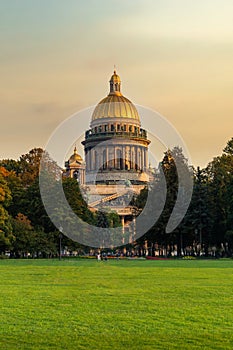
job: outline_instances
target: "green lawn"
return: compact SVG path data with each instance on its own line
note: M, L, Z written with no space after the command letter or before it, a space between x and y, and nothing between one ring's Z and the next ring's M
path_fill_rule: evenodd
M37 349L133 349L216 349L233 350L233 260L199 261L137 261L133 260L98 262L94 260L65 260L60 262L53 260L1 260L0 265L0 300L1 310L0 333L0 350Z

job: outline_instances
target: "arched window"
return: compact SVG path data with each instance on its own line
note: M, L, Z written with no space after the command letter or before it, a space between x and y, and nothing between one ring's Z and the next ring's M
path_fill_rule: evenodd
M77 180L78 182L79 180L79 171L77 170L76 169L73 173L73 178Z

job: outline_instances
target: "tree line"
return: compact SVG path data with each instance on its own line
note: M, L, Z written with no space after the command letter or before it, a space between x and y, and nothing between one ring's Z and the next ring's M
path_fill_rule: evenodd
M216 157L203 169L190 167L181 150L177 146L172 150L167 150L155 174L155 179L149 188L145 188L133 201L133 205L141 209L145 206L149 191L154 191L156 199L165 177L166 183L166 193L165 204L161 214L155 224L140 238L134 244L140 251L152 255L172 255L175 251L177 255L232 256L233 252L233 138L228 142L221 155ZM41 200L39 184L39 168L43 150L39 148L35 148L26 154L21 156L19 160L7 159L0 160L0 255L8 254L13 257L50 257L57 256L59 251L59 232L48 217ZM100 211L95 213L91 212L82 196L78 183L75 179L63 178L63 185L64 193L74 212L86 222L101 227L114 227L120 225L120 218L115 214L108 214ZM176 162L182 165L184 171L190 172L194 184L191 202L185 216L177 228L170 233L166 233L166 227L177 199L179 184ZM81 253L89 249L66 237L62 237L64 247L70 251L76 251ZM153 204L148 210L147 215L157 216ZM134 248L127 246L128 250Z
M139 241L142 247L146 244L150 255L155 255L155 252L162 255L171 255L174 251L178 256L183 255L230 257L233 255L233 138L228 142L221 155L216 157L204 169L190 167L181 150L177 146L172 150L167 150L161 163L154 183L151 190L156 192L165 176L167 189L166 199L164 208L157 222L153 226ZM170 233L166 233L166 227L177 198L179 182L176 165L177 161L182 164L184 171L190 171L190 175L193 176L193 187L192 198L186 214L177 228ZM143 208L146 202L148 193L148 188L143 190L136 200L136 206ZM154 215L152 207L150 215Z
M12 257L20 258L23 257L51 257L58 256L59 252L59 238L60 232L53 224L45 211L41 197L39 183L39 171L41 159L44 153L41 148L35 148L26 154L21 156L19 160L7 159L0 161L0 255L4 256L6 253ZM94 213L90 211L85 200L83 199L77 180L70 178L62 178L64 192L67 200L75 214L85 221L96 226L113 227L120 225L119 217L113 213L108 214L101 212ZM62 245L68 251L75 251L81 254L88 248L76 242L63 235L62 240ZM54 164L54 172L58 167Z

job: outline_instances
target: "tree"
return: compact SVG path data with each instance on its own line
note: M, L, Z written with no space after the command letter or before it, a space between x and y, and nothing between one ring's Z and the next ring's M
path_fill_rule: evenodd
M210 190L211 208L212 215L214 219L213 229L211 235L211 240L213 244L220 246L224 239L225 232L229 229L228 225L231 217L232 207L232 199L230 195L232 193L233 175L232 176L233 168L233 156L223 154L222 156L214 158L214 159L208 166L206 170L207 172L210 184L209 185Z
M44 257L48 258L57 254L58 247L57 246L58 238L56 232L44 232L42 228L35 230L31 224L30 220L23 214L19 213L12 221L12 225L15 238L13 245L12 254L15 257L21 258L26 257Z
M6 251L10 249L12 241L13 241L12 229L9 218L9 215L7 211L7 208L10 204L11 199L11 195L10 190L7 184L6 178L9 172L4 168L0 166L0 253L4 253Z
M21 178L13 171L11 171L13 170L9 171L6 177L7 184L10 190L12 199L8 207L8 211L11 216L15 217L18 213L22 211L22 201L24 197L25 193L25 190L22 184Z
M228 141L226 146L223 150L223 154L230 156L233 156L233 138L230 138L232 139Z
M77 180L73 178L63 178L63 187L66 198L69 204L76 215L86 222L91 223L89 224L94 223L94 217L91 211L90 211L86 202L83 198L80 189L79 185Z
M20 162L12 159L3 159L5 160L0 160L0 167L4 167L7 171L12 172L13 172L17 175L19 175L21 171L20 164Z
M33 244L32 228L30 220L23 214L19 212L15 219L12 218L11 221L15 238L15 240L13 246L13 252L16 257L26 257L29 252L30 254L32 244Z
M22 180L22 182L24 186L28 186L30 185L38 178L39 174L40 162L42 158L43 152L44 152L42 148L35 148L31 150L26 154L21 156L19 162L20 172L20 176Z
M139 239L138 241L141 245L146 239L151 247L151 251L152 255L156 243L168 250L168 255L176 244L179 255L181 252L181 230L178 228L169 233L166 232L166 228L177 200L178 191L181 190L185 193L186 189L190 190L185 182L192 175L186 159L183 154L182 150L178 147L176 147L172 150L167 150L164 155L163 159L160 164L157 173L155 181L150 187L149 191L151 192L152 202L150 206L147 210L144 215L148 217L154 217L156 222L147 232L144 236ZM136 205L143 208L147 200L148 190L144 189L136 200ZM177 217L176 218L178 223L183 218L182 213L182 206L176 213ZM179 179L178 177L177 166L179 171L186 175ZM159 203L165 203L163 208L159 207ZM186 197L184 194L184 201ZM185 204L182 202L181 206Z
M194 183L192 199L189 208L185 217L181 225L182 239L183 239L182 243L184 247L187 246L193 246L193 253L195 249L197 255L201 254L201 249L205 248L205 254L208 255L208 249L210 242L211 238L211 232L213 224L213 219L211 209L211 198L209 188L208 176L207 175L205 169L202 170L198 167L196 171L194 171Z

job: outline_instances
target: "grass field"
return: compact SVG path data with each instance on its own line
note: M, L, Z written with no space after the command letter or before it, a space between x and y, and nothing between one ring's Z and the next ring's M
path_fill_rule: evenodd
M92 260L66 260L62 261L48 260L1 260L0 265L0 281L1 285L0 300L1 309L0 350L37 349L137 349L225 349L233 350L233 260L195 261L140 261L130 260L99 262Z

